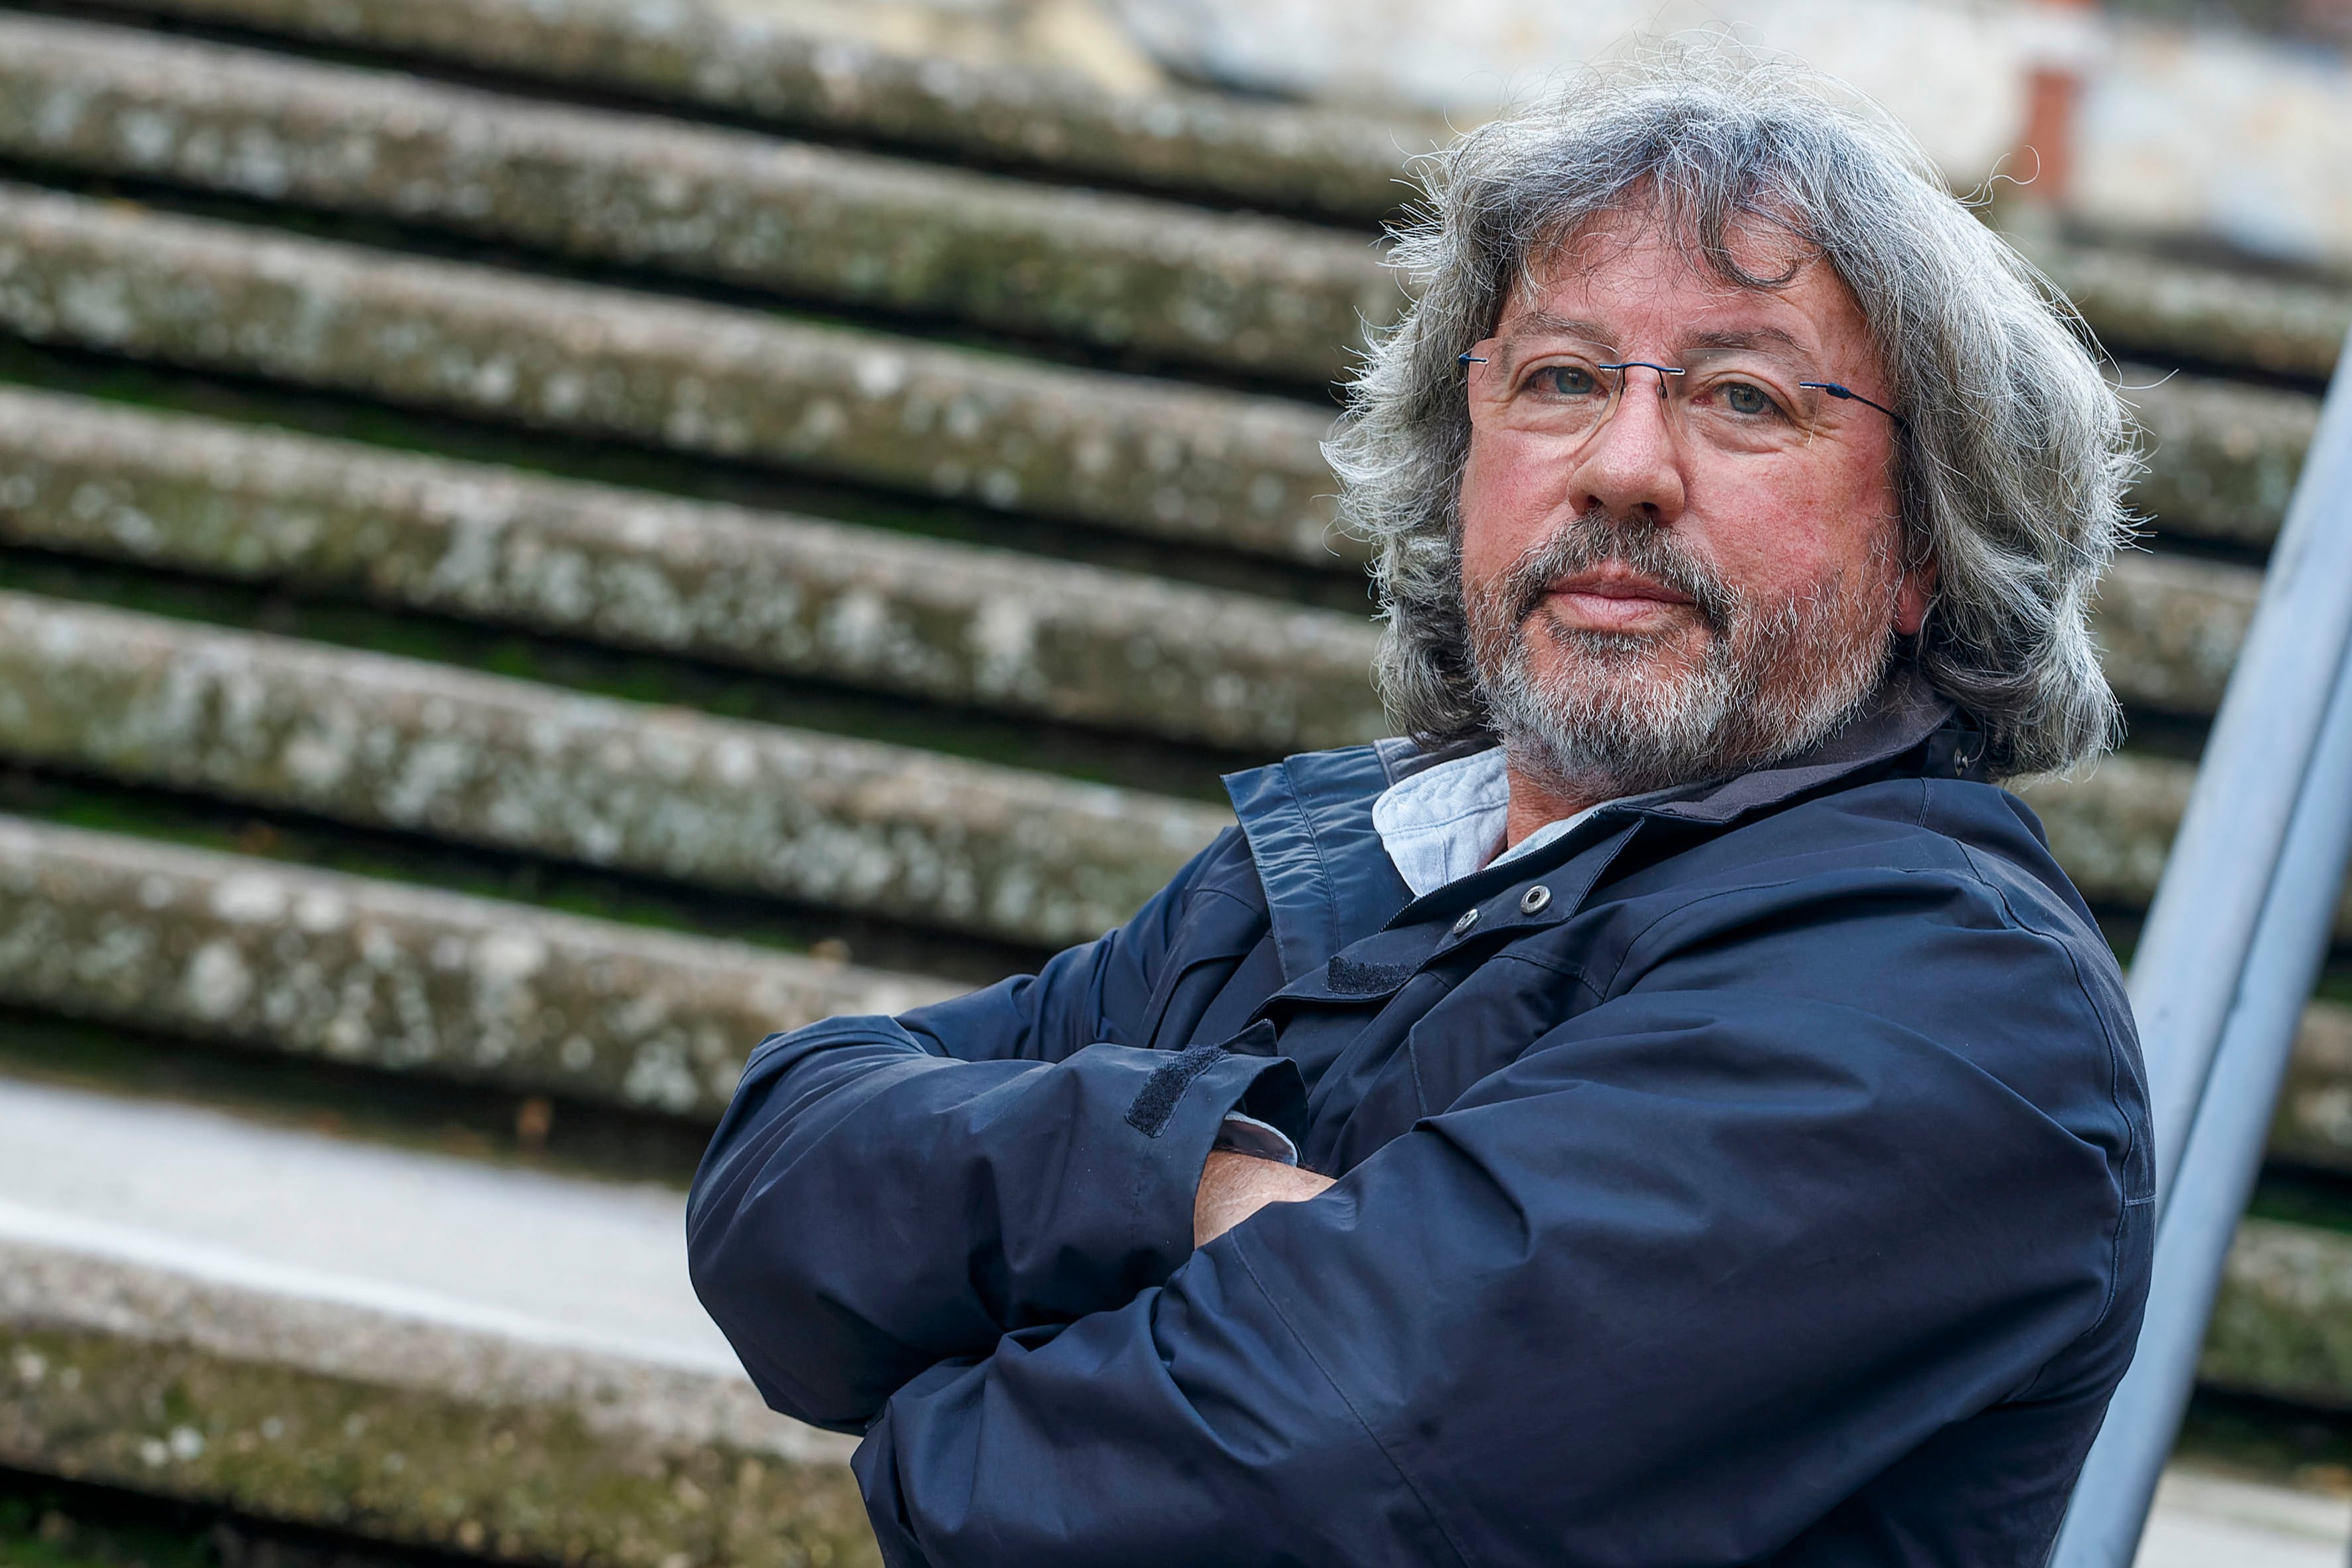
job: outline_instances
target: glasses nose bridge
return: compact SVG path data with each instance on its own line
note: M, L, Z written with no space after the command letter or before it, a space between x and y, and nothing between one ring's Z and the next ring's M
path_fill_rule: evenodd
M1622 404L1632 385L1632 371L1642 369L1654 372L1652 378L1669 434L1679 434L1682 422L1682 400L1675 394L1686 372L1683 368L1667 366L1649 361L1626 361L1598 364L1593 368L1610 376L1611 394L1606 407L1591 431L1596 435L1601 427L1611 423Z

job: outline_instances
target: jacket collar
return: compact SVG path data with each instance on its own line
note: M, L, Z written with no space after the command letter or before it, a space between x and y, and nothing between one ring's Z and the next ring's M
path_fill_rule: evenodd
M1471 747L1423 752L1409 740L1389 739L1369 745L1295 756L1276 764L1228 775L1223 781L1249 844L1265 894L1286 980L1295 980L1382 926L1409 904L1448 901L1456 889L1475 900L1488 875L1523 876L1535 868L1528 862L1506 862L1416 902L1390 860L1372 821L1372 803L1396 780ZM1563 859L1595 838L1622 831L1629 816L1719 830L1916 751L1911 770L1923 776L1981 778L1982 739L1916 671L1906 665L1887 680L1856 717L1808 752L1748 772L1612 802L1539 857L1549 863Z

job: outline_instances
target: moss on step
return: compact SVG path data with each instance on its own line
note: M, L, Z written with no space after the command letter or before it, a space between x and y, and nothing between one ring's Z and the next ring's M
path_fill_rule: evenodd
M73 1479L118 1485L393 1542L504 1560L650 1568L837 1568L875 1562L874 1546L838 1444L766 1415L737 1377L677 1370L488 1336L297 1296L274 1296L79 1255L11 1245L0 1296L0 1462Z
M1126 919L1231 818L1204 807L860 742L588 697L446 669L18 595L0 595L0 749L23 758L162 785L743 891L761 891L1010 940L1055 945L1088 938Z
M63 20L0 16L0 155L101 173L167 180L272 202L387 217L602 262L648 267L809 299L1049 337L1322 384L1342 372L1367 321L1384 323L1402 301L1371 244L1323 229L1024 182L627 114L529 102L503 95Z
M251 1044L338 1063L418 1072L712 1120L728 1101L748 1051L764 1035L842 1013L896 1013L956 993L954 984L562 916L518 906L0 818L0 1001L144 1029Z
M0 324L26 337L352 392L522 425L611 435L1172 539L1306 561L1338 561L1320 445L1328 416L1282 400L1197 391L730 309L268 234L237 225L140 213L81 199L0 185Z
M635 492L536 479L509 470L414 458L214 422L134 413L81 400L0 389L0 540L335 595L974 706L1278 753L1372 738L1385 728L1367 673L1378 636L1370 621L1095 569L794 517L688 504Z

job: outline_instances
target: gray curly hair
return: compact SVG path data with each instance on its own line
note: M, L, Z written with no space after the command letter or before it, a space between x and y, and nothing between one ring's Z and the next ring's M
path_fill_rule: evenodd
M1593 216L1640 209L1718 277L1738 287L1770 288L1789 279L1750 276L1733 258L1727 237L1744 224L1774 226L1824 260L1854 294L1909 426L1896 475L1906 564L1934 563L1937 587L1926 628L1899 651L1985 733L1985 766L1996 777L2070 768L2112 746L2121 723L2087 629L2087 604L2115 549L2132 530L2124 493L2137 466L2129 418L2091 355L2086 329L2053 287L1954 197L1914 141L1882 119L1836 105L1803 78L1756 65L1684 61L1612 80L1589 79L1540 109L1484 125L1423 165L1425 201L1394 234L1393 262L1411 280L1412 309L1377 340L1349 386L1349 411L1326 452L1341 481L1341 524L1373 544L1386 631L1375 674L1392 716L1426 746L1495 733L1471 657L1463 591L1458 492L1471 434L1457 354L1494 331L1508 296Z

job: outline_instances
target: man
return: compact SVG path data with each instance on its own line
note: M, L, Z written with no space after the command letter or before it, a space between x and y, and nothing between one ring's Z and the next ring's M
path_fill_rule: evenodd
M1389 631L1378 675L1413 740L1293 758L1228 780L1240 821L1127 926L1024 977L901 1019L835 1019L762 1045L698 1176L688 1225L697 1288L776 1408L865 1438L855 1463L887 1562L1030 1568L1234 1564L2035 1564L2137 1334L2150 1253L2150 1154L2137 1043L2116 965L2025 807L1990 780L2080 762L2108 744L2116 716L2084 630L2084 603L2121 529L2126 423L2089 357L2019 261L1947 193L1900 136L1767 78L1701 74L1593 90L1474 134L1436 166L1427 221L1401 237L1417 302L1370 357L1333 451L1350 521L1377 542Z

